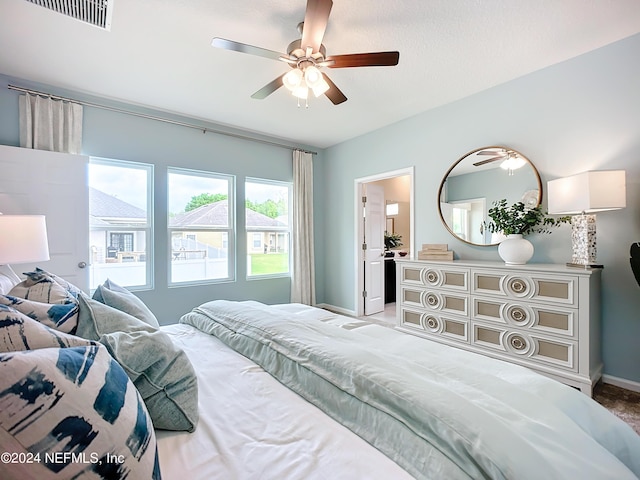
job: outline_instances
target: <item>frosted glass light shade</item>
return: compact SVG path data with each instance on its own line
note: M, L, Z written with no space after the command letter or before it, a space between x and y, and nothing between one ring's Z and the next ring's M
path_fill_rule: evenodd
M587 213L626 208L625 170L613 170L611 171L590 171L575 175L554 180L548 182L548 211L552 214L566 214Z
M42 215L0 215L0 265L12 264L29 263L49 260L49 253L45 217Z
M285 87L289 90L293 92L301 83L303 78L303 73L299 69L295 68L284 75L283 79L283 83Z

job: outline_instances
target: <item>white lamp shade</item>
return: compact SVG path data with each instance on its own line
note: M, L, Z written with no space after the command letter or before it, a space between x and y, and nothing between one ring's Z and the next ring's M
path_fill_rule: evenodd
M610 171L590 171L575 175L550 181L547 183L548 199L548 211L552 214L568 214L589 213L626 208L625 170L620 170Z
M50 260L49 253L45 217L41 215L0 215L0 265L27 263Z

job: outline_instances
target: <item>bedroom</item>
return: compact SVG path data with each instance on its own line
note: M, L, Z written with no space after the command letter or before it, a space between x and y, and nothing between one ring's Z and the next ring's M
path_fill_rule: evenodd
M461 259L499 260L495 248L471 247L452 238L441 224L436 207L436 190L446 170L464 153L484 145L504 144L525 153L537 167L544 181L592 169L625 169L627 181L627 209L598 215L598 258L605 266L602 277L604 379L636 391L640 390L640 352L635 345L640 332L638 287L629 268L628 245L640 239L640 202L638 198L640 133L636 116L640 108L640 93L636 86L640 68L635 60L640 50L640 37L636 29L612 43L421 113L362 135L326 146L304 140L307 134L301 127L300 146L314 151L315 202L317 303L348 313L355 311L354 213L354 179L415 166L415 243L447 243ZM291 154L288 150L221 135L210 134L99 109L85 108L83 152L98 157L152 163L156 166L155 194L162 199L166 189L166 167L174 166L234 174L239 188L246 176L291 182ZM155 290L135 292L153 310L172 322L194 306L215 298L260 300L270 304L289 302L289 278L248 281L238 274L236 282L180 289L168 289L166 265L160 261L155 270ZM20 69L21 74L6 70L12 49L4 49L0 70L0 145L19 145L17 93L6 88L9 83L82 100L158 114L143 106L147 102L134 100L127 104L90 95L90 87L68 88L71 83L40 76L33 67ZM564 263L570 254L570 233L563 229L548 237L535 236L536 262ZM281 92L269 100L293 111L294 119L325 107L314 101L306 112L297 110L294 102ZM22 13L41 8L15 0L3 3L0 11L3 23L9 21L13 7ZM84 27L47 15L53 39L67 24L85 32ZM214 28L208 25L203 49L211 62L219 54L209 46ZM134 97L141 98L157 78L152 76L145 84L130 85ZM230 27L227 37L262 46L261 36L239 38ZM292 26L284 21L277 34L287 39L296 35ZM168 250L164 233L155 239L157 251ZM393 100L409 102L406 94L397 91L389 93ZM235 131L232 120L210 126ZM305 11L303 2L289 15L297 19ZM357 87L348 102L358 101ZM250 89L240 95L249 102ZM277 74L267 72L264 83ZM376 49L396 47L380 43ZM255 67L254 59L240 59ZM164 224L160 213L155 226ZM177 105L165 110L180 111ZM374 80L383 73L376 69ZM36 14L41 20L48 12ZM166 75L160 68L155 75ZM4 33L13 30L3 25ZM174 114L169 118L184 119Z

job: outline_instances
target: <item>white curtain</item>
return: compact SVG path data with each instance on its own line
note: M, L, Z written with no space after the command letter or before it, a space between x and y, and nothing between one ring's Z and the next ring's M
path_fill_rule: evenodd
M296 150L293 153L293 216L292 249L292 261L293 267L291 289L291 302L315 305L315 278L314 255L313 208L313 161L312 154Z
M81 154L83 107L78 104L34 95L26 94L19 96L20 147L76 154Z

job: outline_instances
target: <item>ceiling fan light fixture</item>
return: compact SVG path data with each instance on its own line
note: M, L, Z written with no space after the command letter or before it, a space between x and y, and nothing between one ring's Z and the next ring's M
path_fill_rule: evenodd
M303 73L298 68L294 68L286 74L284 75L283 79L283 83L285 87L289 90L293 92L303 83Z
M526 162L521 158L517 156L508 155L510 156L500 164L501 169L512 171L520 168L525 165Z
M313 91L315 97L318 97L325 93L330 87L328 83L322 78L314 85L310 87Z
M309 89L304 81L302 81L299 86L292 90L293 95L298 98L303 99L307 99L308 97L308 93Z
M323 80L322 75L317 67L311 65L306 68L304 72L304 77L306 82L308 86L312 88L321 81Z

